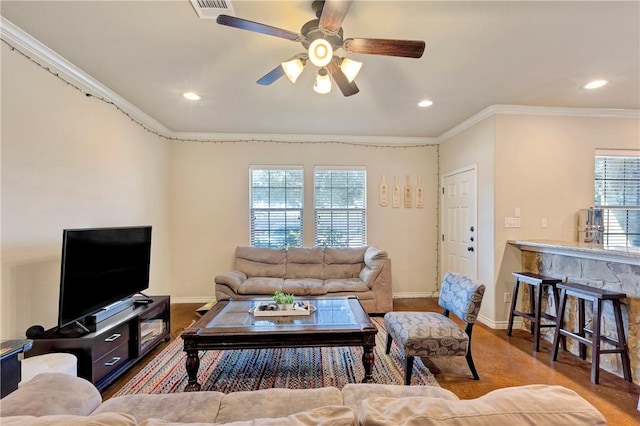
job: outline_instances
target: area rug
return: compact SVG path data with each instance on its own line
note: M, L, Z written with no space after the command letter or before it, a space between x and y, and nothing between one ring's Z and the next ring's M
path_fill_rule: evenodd
M341 388L348 383L360 382L364 376L361 347L328 347L326 348L291 348L227 350L221 351L201 351L198 381L202 386L202 390L218 391L226 393L271 388L282 388L297 389L333 386ZM114 395L141 394L158 394L182 392L187 383L185 364L186 355L183 349L183 340L178 338L168 344L166 348L152 360ZM385 354L386 336L382 318L375 317L371 319L379 330L376 336L375 360L372 373L375 383L404 385L403 357L398 346L393 343L390 355ZM416 356L412 377L412 385L440 386L433 375L417 356Z

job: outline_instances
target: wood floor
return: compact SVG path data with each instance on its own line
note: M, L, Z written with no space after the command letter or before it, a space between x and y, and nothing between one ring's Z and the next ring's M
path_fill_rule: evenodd
M452 359L435 359L426 363L442 387L450 390L463 399L477 398L490 391L504 387L531 384L558 384L574 390L601 411L610 425L640 425L640 411L636 409L640 393L640 386L625 381L621 378L605 371L600 373L600 384L595 385L590 382L590 364L568 353L560 353L558 361L554 362L550 361L551 344L545 341L541 342L541 351L534 354L532 336L525 330L515 330L512 337L506 337L506 330L494 330L478 323L474 329L472 344L473 357L480 377L479 381L473 381L463 356ZM201 304L171 304L172 338L179 337L180 333L196 319L195 311ZM437 305L437 299L427 298L418 299L394 299L394 311L442 311ZM103 391L103 400L109 398L150 360L165 347L164 342L131 370Z

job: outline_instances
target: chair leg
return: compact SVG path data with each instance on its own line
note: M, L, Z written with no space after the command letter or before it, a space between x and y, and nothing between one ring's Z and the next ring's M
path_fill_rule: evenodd
M469 367L473 376L474 380L479 380L479 376L475 367L472 357L471 351L468 351L466 355L466 359Z
M412 370L413 370L414 357L412 356L406 356L405 359L405 385L410 385L411 383Z
M385 354L389 354L392 344L393 339L392 338L390 334L387 334L386 346L385 353Z
M518 297L519 285L519 281L516 277L512 293L512 298L509 317L508 323L507 336L511 336L513 327L514 319L515 315L514 314L515 309L516 311Z
M560 299L557 310L557 322L556 329L554 335L553 348L551 358L555 362L557 359L559 346L561 334L561 330L563 330L564 324L564 320L565 310L567 299L566 291L563 287L560 294Z
M620 301L617 299L612 300L618 338L618 346L621 351L621 356L623 371L624 379L629 382L632 382L632 378L630 366L630 359L628 351L628 346L624 332L624 330L622 318Z

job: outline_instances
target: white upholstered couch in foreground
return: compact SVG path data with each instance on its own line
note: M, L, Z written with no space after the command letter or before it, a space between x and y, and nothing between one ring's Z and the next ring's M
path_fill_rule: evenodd
M42 373L0 401L0 425L5 426L86 426L90 425L131 426L189 425L210 426L367 425L371 426L480 425L605 425L605 419L598 410L572 390L560 386L536 385L506 388L491 392L477 399L459 400L455 394L439 387L372 384L348 384L341 390L334 387L296 390L274 388L270 389L226 394L210 391L153 395L138 394L115 397L103 402L97 389L84 379L59 373Z
M387 252L373 246L368 246L353 248L319 247L289 248L266 248L243 246L236 248L233 270L215 276L216 299L243 299L259 297L270 297L277 290L297 296L335 296L356 295L367 313L385 313L393 310L391 264Z

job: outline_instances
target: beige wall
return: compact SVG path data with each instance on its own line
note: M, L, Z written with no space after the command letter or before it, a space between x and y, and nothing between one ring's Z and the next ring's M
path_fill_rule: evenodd
M504 302L504 293L512 290L513 282L511 272L521 269L520 251L507 244L508 240L536 239L575 240L578 210L593 205L594 187L594 156L596 148L619 149L640 149L640 121L637 117L582 117L494 114L440 144L440 175L476 163L478 172L478 278L488 285L481 313L482 321L495 328L505 328L510 304ZM520 208L521 228L504 228L504 218L514 216L516 207ZM541 228L541 218L547 218L548 228Z
M503 300L503 292L512 290L513 282L511 272L521 268L520 251L507 244L507 240L546 239L575 241L577 237L577 215L579 210L594 205L594 157L596 148L617 149L640 149L640 120L636 117L568 117L525 115L496 115L496 153L495 188L496 195L495 224L495 265L497 273L496 308L496 320L506 324L509 306ZM504 217L513 215L515 207L520 207L522 228L504 228ZM541 228L542 217L547 219L548 228Z
M493 117L489 117L440 144L440 175L445 176L458 170L472 166L476 168L477 178L477 215L478 219L477 228L477 278L487 286L483 300L480 316L486 321L495 317L494 294L494 286L488 284L494 281L494 271L492 267L494 259L493 241L494 227L494 157L495 121ZM446 271L440 271L441 275Z
M134 124L112 106L93 98L88 98L2 44L1 167L2 222L1 338L21 338L29 325L40 324L47 328L56 325L60 271L62 229L69 228L149 224L153 226L152 260L150 294L165 294L170 292L169 277L169 232L168 211L169 143Z
M228 143L205 143L173 142L171 149L171 281L175 298L210 298L214 296L214 276L231 268L235 246L249 244L249 166L253 164L268 165L275 164L304 166L305 194L304 242L306 246L313 245L313 166L318 165L340 165L365 166L367 171L368 243L388 251L392 261L394 295L399 296L424 296L436 291L437 275L437 233L438 147L433 145L407 148L397 147L392 148L357 146L333 143L325 144L306 143L300 144L248 142ZM410 175L413 187L417 184L417 176L421 176L425 193L425 207L421 209L382 207L378 204L378 189L382 174L386 174L389 184L393 184L393 176L398 175L400 186L405 186L405 175Z

